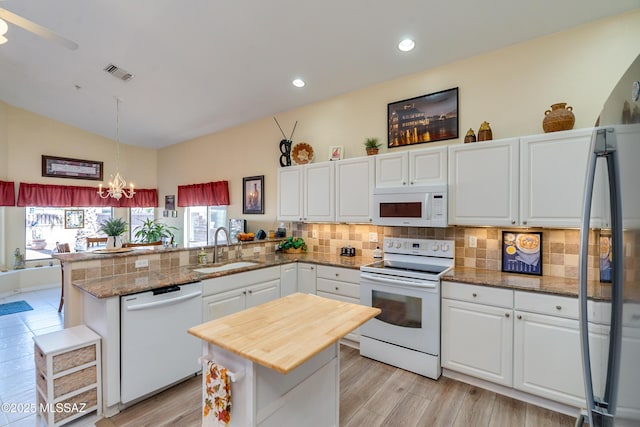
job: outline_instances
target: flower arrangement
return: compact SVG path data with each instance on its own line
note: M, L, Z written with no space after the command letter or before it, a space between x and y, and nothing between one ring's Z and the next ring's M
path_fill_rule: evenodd
M364 144L368 155L377 154L378 151L381 145L379 142L378 138L372 137L368 138L367 137L364 143Z
M279 242L277 250L284 252L299 252L306 251L307 247L305 242L302 238L289 236L289 237Z

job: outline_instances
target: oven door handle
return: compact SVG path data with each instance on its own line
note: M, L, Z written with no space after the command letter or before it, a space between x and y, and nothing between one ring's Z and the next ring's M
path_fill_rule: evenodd
M371 281L396 285L405 286L411 286L423 288L427 288L434 289L438 287L438 282L428 281L418 281L407 278L399 279L395 279L384 277L377 275L365 273L361 273L360 277Z

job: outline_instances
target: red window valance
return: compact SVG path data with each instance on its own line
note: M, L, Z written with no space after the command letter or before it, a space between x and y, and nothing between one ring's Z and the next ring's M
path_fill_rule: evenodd
M201 206L215 206L230 205L229 198L228 181L219 181L215 182L178 186L178 207Z
M15 206L15 193L14 182L0 181L0 206Z
M121 199L120 201L110 198L104 199L98 196L96 187L67 186L61 185L35 184L20 183L19 189L17 206L66 207L158 207L157 189L136 189L136 193L132 199Z

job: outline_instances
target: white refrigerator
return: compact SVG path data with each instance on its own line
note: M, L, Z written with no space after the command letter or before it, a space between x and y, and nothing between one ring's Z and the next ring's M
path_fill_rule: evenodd
M586 396L585 405L575 425L606 426L640 426L640 104L638 99L640 90L640 55L631 65L609 97L601 113L592 136L585 186L581 232L579 273L580 291L580 319L581 347ZM603 206L606 213L603 222L594 227L590 209L596 205Z

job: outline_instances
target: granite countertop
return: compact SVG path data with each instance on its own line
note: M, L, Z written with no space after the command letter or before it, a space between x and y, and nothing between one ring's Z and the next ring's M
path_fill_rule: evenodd
M371 263L374 259L359 257L344 257L335 255L311 253L291 254L276 253L276 254L258 256L226 261L222 263L213 264L184 266L160 271L156 270L124 274L94 279L72 281L74 286L98 298L108 298L148 291L159 288L190 283L212 278L295 262L307 262L316 264L355 269L359 269L361 265ZM212 273L200 273L193 270L210 267L215 267L241 261L247 261L256 262L256 265ZM81 253L72 255L76 256L75 261L79 261L78 256L83 260L101 258L100 254ZM144 255L147 250L136 250L135 255ZM58 254L57 258L63 259L64 254ZM155 253L151 249L149 253ZM118 254L108 256L118 256Z
M287 374L344 336L380 313L380 309L356 304L333 300L309 294L295 293L252 308L198 325L189 329L189 333L199 338L280 373Z
M578 297L578 293L579 284L577 279L566 278L547 276L533 276L527 275L506 273L498 271L485 270L466 267L456 267L442 277L442 281L452 281L470 284L499 287L510 289L540 292L551 294L574 297ZM588 297L594 299L608 300L611 296L611 284L592 280L587 283L587 289Z

